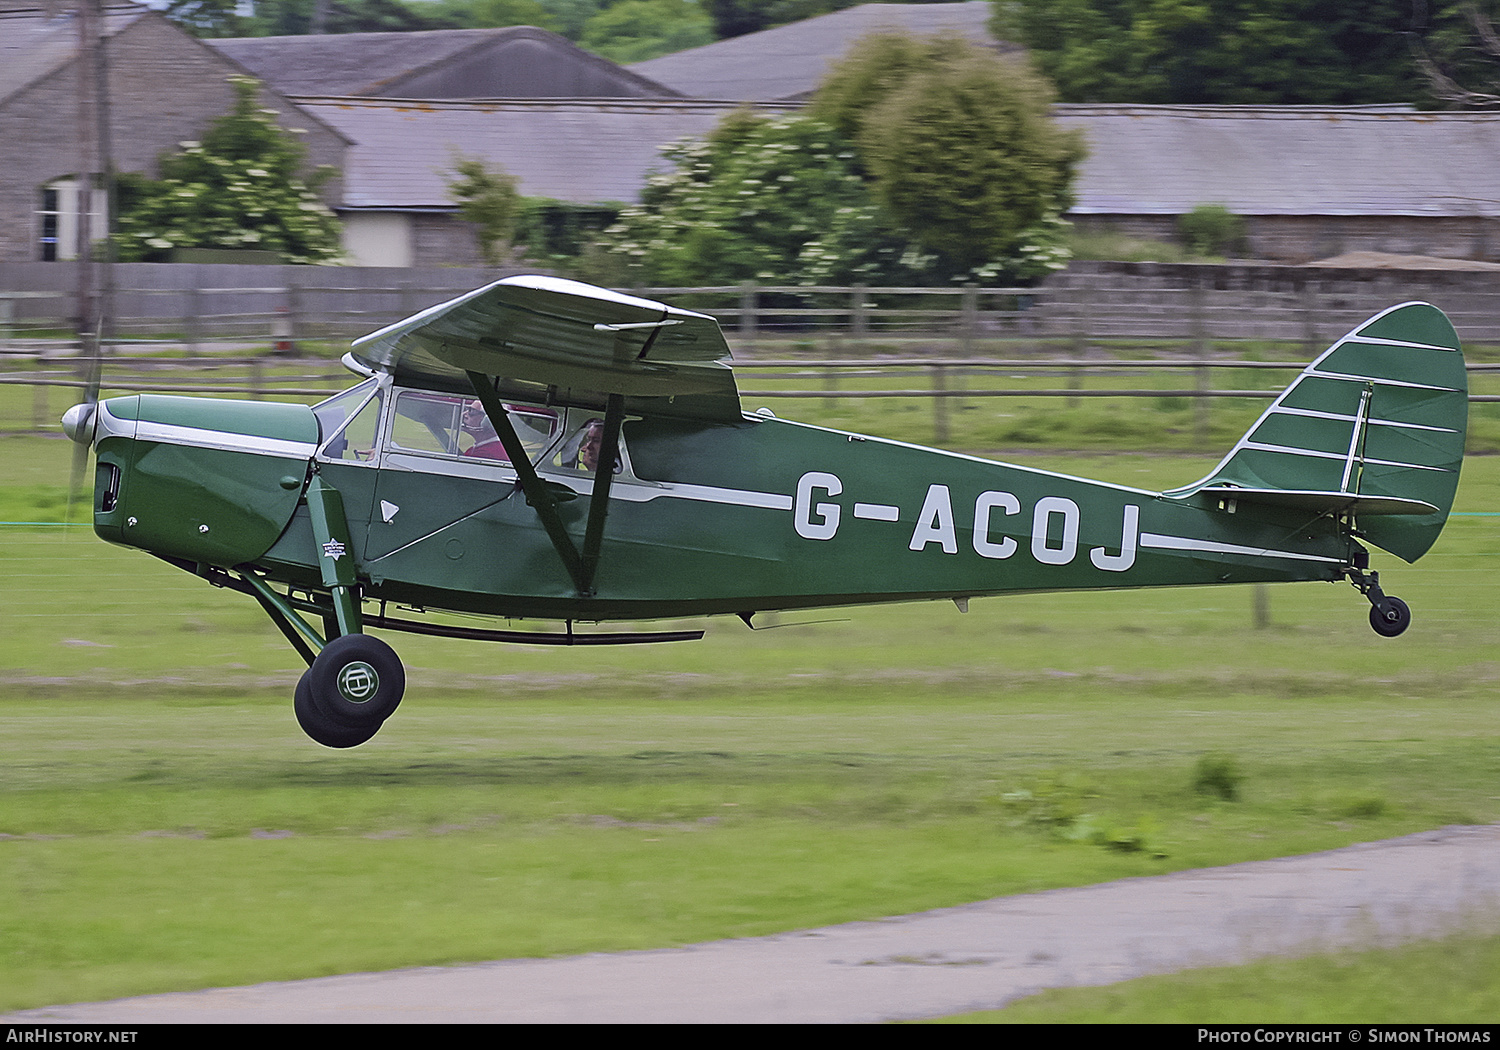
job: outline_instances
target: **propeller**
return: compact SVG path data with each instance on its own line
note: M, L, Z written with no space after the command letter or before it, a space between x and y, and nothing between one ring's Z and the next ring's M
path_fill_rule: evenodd
M89 451L92 446L97 426L97 410L102 374L102 316L98 319L92 339L86 338L80 363L80 371L83 382L84 401L70 408L63 416L62 426L65 433L74 443L65 520L70 522L82 489Z

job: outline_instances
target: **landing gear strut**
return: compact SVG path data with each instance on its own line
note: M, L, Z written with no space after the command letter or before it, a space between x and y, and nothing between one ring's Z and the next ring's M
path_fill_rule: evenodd
M1360 550L1356 555L1354 564L1344 568L1345 577L1372 603L1369 617L1371 626L1377 633L1385 637L1394 637L1403 633L1411 623L1411 613L1406 603L1397 597L1385 595L1379 584L1379 574L1375 571L1368 571L1368 552Z

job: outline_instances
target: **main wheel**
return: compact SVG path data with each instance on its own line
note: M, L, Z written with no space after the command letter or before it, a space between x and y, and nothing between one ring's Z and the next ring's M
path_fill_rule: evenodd
M1404 632L1411 622L1411 614L1408 606L1399 598L1386 596L1380 605L1372 605L1370 613L1370 624L1375 631L1385 637L1395 637Z
M404 692L404 670L398 656L384 641L362 634L350 634L336 638L323 648L305 676L313 705L329 722L349 728L376 730L398 707Z
M308 682L308 674L304 673L295 689L294 712L301 729L314 741L330 748L347 748L357 746L369 740L378 730L379 726L363 729L353 729L332 722L314 706Z

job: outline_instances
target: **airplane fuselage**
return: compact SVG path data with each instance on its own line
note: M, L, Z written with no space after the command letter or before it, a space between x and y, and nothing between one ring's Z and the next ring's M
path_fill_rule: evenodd
M1339 578L1354 546L1331 519L1285 508L1228 505L1205 497L1181 498L755 415L728 426L639 417L625 421L593 592L581 595L506 461L476 458L413 429L397 406L422 399L426 423L446 394L400 389L381 379L364 448L352 453L308 407L143 395L105 401L95 525L101 537L177 559L224 568L251 566L275 581L315 588L326 579L326 559L346 559L363 597L402 605L519 617L622 620L992 595L1025 591ZM593 409L509 405L541 427L534 462L541 478L565 497L558 510L569 531L581 537L598 475L560 450L599 413ZM304 492L314 474L340 498L348 535L321 536Z

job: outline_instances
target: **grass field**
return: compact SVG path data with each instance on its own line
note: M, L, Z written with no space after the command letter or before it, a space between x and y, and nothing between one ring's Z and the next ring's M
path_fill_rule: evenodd
M1500 551L1500 460L1478 457L1467 464L1458 510L1437 549L1415 567L1379 559L1385 585L1413 606L1413 629L1391 641L1368 630L1365 602L1346 584L1270 587L1270 627L1253 630L1249 588L1033 596L976 602L967 616L945 603L782 617L776 629L751 633L736 621L712 621L703 643L607 650L504 647L402 636L394 640L411 669L407 703L374 742L349 752L329 752L303 738L289 711L297 661L252 602L95 539L87 527L4 527L0 549L0 735L0 887L0 1009L406 965L676 944L904 912L1009 893L1322 849L1450 824L1500 821L1500 734L1494 717L1500 630L1488 572ZM56 439L0 440L0 520L14 521L62 491L71 447ZM1044 456L1046 467L1163 487L1199 477L1205 462L1175 456Z

